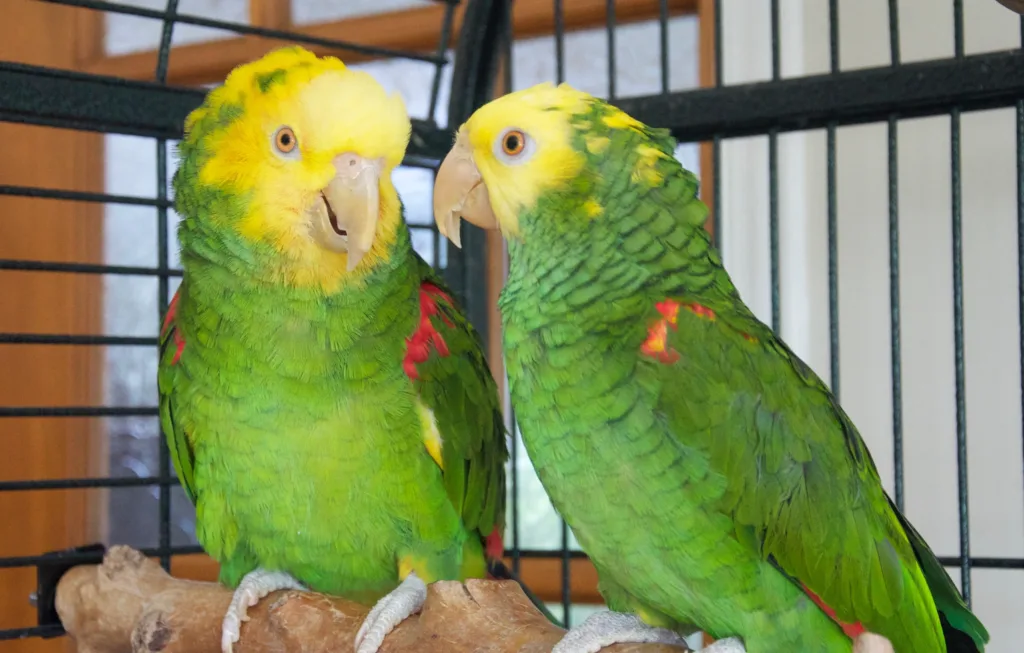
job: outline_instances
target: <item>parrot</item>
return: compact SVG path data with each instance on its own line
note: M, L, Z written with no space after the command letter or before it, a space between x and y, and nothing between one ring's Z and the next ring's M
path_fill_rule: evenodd
M556 645L554 653L591 653L617 642L684 644L680 634L701 631L716 639L706 651L849 653L857 636L900 653L982 653L989 636L923 538L886 494L871 456L852 421L820 378L744 304L705 228L709 208L698 198L698 179L674 158L676 142L667 129L651 128L610 103L567 85L546 83L509 93L478 108L460 127L436 178L433 208L437 228L459 247L461 221L500 231L508 246L508 277L498 299L509 388L525 447L548 495L596 567L607 606L571 630Z
M277 49L234 69L186 118L173 183L183 274L160 329L158 379L160 425L180 483L196 510L196 539L220 565L219 582L235 590L222 624L222 651L231 652L249 608L272 591L283 589L318 591L373 605L353 643L358 653L373 653L396 625L423 606L428 582L483 577L501 566L505 505L506 432L498 393L477 334L440 277L414 250L391 172L402 162L412 128L401 96L389 94L370 74L296 46Z

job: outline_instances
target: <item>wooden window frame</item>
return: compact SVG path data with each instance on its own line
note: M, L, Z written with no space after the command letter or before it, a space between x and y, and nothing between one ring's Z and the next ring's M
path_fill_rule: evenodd
M398 50L430 52L437 48L437 34L445 9L442 4L293 27L290 0L248 0L251 25L294 32L319 38L346 41ZM220 82L234 67L261 56L278 42L260 37L242 36L174 47L169 62L167 83L178 85L195 85ZM106 55L103 49L102 13L85 12L97 17L77 21L75 70L136 80L151 80L156 69L157 51L151 50L121 55ZM488 299L491 308L488 337L488 351L494 373L504 393L504 374L501 349L500 321L495 304L505 277L505 248L499 234L488 234ZM699 18L700 85L714 85L714 0L667 0L670 16L697 14ZM549 36L555 31L551 0L517 0L513 5L514 34L517 40ZM561 560L553 554L551 559L522 559L520 568L523 581L545 601L561 601ZM567 32L605 26L606 0L564 0L564 24ZM597 590L597 574L592 564L583 558L570 561L571 596L574 603L593 604L604 602ZM171 570L175 576L197 580L216 580L218 565L204 554L174 556ZM616 0L616 22L622 24L658 19L659 0ZM705 202L711 206L712 150L709 144L702 143L700 156ZM307 46L319 55L336 53L348 63L372 60L372 56L315 46ZM465 13L465 2L455 9L452 41L457 36ZM80 503L69 502L66 511L70 519L83 508ZM91 157L102 162L102 141L92 146ZM92 209L96 220L102 217L102 209ZM102 172L97 184L102 188Z

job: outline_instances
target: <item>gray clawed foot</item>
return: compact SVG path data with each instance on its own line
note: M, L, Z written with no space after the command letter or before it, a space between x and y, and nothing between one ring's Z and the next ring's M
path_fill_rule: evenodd
M552 653L596 653L603 648L618 643L658 643L688 648L685 637L671 630L649 626L634 614L605 611L592 614L583 623L569 631L552 649Z

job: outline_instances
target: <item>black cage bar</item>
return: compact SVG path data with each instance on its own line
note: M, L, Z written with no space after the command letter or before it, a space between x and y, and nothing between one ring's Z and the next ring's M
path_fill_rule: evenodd
M1021 49L965 56L963 2L936 3L936 10L953 12L954 57L916 63L901 63L898 2L888 0L890 65L846 71L839 66L839 1L828 1L829 73L783 79L780 50L783 30L778 0L769 0L771 76L769 81L728 85L723 82L723 3L714 1L714 86L696 90L670 92L669 1L658 2L659 53L660 93L642 97L620 97L616 81L616 36L620 31L614 0L608 0L604 30L608 51L607 97L644 122L669 128L681 142L709 142L713 152L713 230L720 247L728 216L722 213L721 164L722 144L732 138L767 136L771 325L781 329L778 138L787 131L826 130L826 202L830 386L839 394L839 293L836 130L849 125L879 123L887 126L889 321L891 331L892 435L895 501L904 506L904 436L902 384L902 325L900 307L898 128L901 121L926 116L949 116L952 196L948 227L952 234L954 347L955 383L959 555L941 558L944 564L959 568L959 581L970 602L972 568L1024 569L1024 557L972 557L969 525L963 291L963 208L960 172L961 118L967 112L1004 107L1016 109L1018 284L1024 290L1024 53ZM161 21L163 29L153 82L131 81L0 61L0 121L156 138L158 180L155 198L0 184L0 194L33 197L41 201L70 201L131 205L155 209L158 235L157 259L149 266L0 259L0 270L156 278L159 311L167 310L170 282L182 272L171 266L167 230L171 201L165 184L167 141L180 137L184 117L202 101L204 91L165 84L175 24L189 24L277 40L333 48L343 59L347 52L417 61L433 69L429 114L415 121L405 165L434 170L452 142L453 128L494 95L496 84L511 89L514 30L510 0L468 0L452 63L445 56L458 0L434 0L447 5L434 52L403 52L226 22L177 12L177 0L167 0L163 11L98 0L38 0ZM199 547L170 545L170 489L177 484L162 438L159 473L135 478L1 479L0 492L81 488L158 487L159 496L159 546L143 549L168 567L172 555L199 552ZM56 556L42 552L0 559L0 568L35 567L39 575L39 623L0 630L0 640L62 634L52 606L52 590L61 569L100 558L98 549L86 549ZM448 248L444 273L481 334L487 332L485 239L481 231L467 226L461 250ZM509 555L517 572L522 560L548 556L562 562L562 605L568 625L572 602L570 562L584 554L569 547L570 532L562 523L560 550L521 549L518 460L525 455L514 436L511 446ZM0 431L7 431L2 418L156 416L156 406L0 406ZM80 346L156 347L156 338L139 336L0 333L0 346L62 345ZM552 0L556 82L566 78L566 1ZM445 65L453 66L447 126L434 121ZM410 229L430 231L437 263L438 235L434 227L410 225ZM1024 363L1024 329L1017 355ZM1024 292L1019 303L1020 321L1024 325ZM501 59L506 61L503 78L497 77Z

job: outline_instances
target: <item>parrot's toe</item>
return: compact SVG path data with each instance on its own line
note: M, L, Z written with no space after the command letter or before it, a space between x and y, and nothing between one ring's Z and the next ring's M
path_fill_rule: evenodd
M618 643L656 643L679 646L685 650L689 649L683 636L671 630L649 626L635 615L610 611L602 611L593 614L578 626L570 630L552 649L552 653L595 653L608 646Z
M890 641L884 637L876 634L866 632L855 638L853 649L854 653L893 653L894 649Z
M239 641L241 623L249 619L247 612L248 608L255 606L259 601L273 591L284 589L306 590L306 588L293 577L285 572L257 569L244 576L236 589L222 623L222 653L232 653L233 644Z
M702 650L706 653L745 653L745 648L740 638L733 637L719 640Z
M400 623L410 616L420 611L426 599L427 593L426 584L413 572L393 591L378 601L368 614L355 638L356 653L376 653L386 636Z

